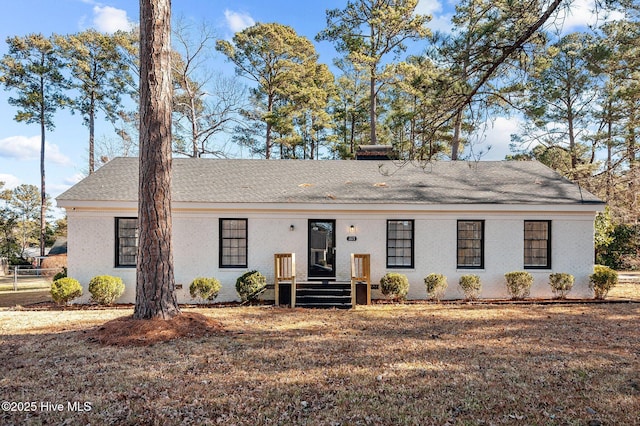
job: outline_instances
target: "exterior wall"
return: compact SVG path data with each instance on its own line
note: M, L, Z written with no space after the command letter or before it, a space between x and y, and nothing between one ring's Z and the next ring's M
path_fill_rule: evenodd
M238 300L235 290L235 279L248 270L257 269L273 282L273 253L296 252L297 277L300 282L307 279L308 219L336 219L335 237L337 280L348 281L350 273L350 253L371 253L372 283L377 283L386 272L402 272L410 279L409 300L426 298L423 278L431 272L446 274L449 285L444 298L453 299L463 296L457 283L460 276L468 273L480 275L482 284L481 297L494 298L507 297L503 273L523 269L524 220L552 220L552 270L529 270L535 277L531 297L548 297L552 295L548 283L548 275L553 272L566 272L575 275L576 282L570 296L587 297L591 295L588 286L588 277L593 267L593 226L594 212L498 212L494 211L426 212L411 211L401 212L335 212L321 211L235 212L211 211L174 211L173 222L175 279L183 287L177 291L180 303L192 303L188 289L190 281L199 276L217 277L224 286L216 301ZM135 299L135 268L115 268L115 217L135 217L135 211L96 211L68 211L68 273L85 287L85 294L80 301L87 302L90 296L86 289L92 276L104 274L119 276L125 283L125 292L119 303L132 303ZM218 267L219 218L248 218L248 267L228 269ZM410 269L387 269L386 264L386 224L388 219L414 219L415 266ZM482 270L456 268L457 225L458 219L485 220L485 264ZM356 241L347 241L350 225L355 226ZM385 297L375 289L372 295L375 299Z
M593 240L593 215L523 214L479 214L386 215L380 219L361 219L356 222L358 241L354 243L345 242L350 252L371 253L372 282L377 283L386 272L399 272L407 275L410 283L408 299L424 299L426 295L423 279L430 273L441 273L447 277L448 287L444 297L448 299L456 299L464 296L457 283L462 274L476 274L480 276L482 285L481 298L508 298L504 277L505 272L523 270L524 244L524 220L551 220L552 250L551 269L526 269L535 277L530 297L553 297L548 281L549 273L564 272L574 275L576 281L569 297L590 297L593 293L588 289L589 277L593 270L594 249ZM386 219L415 219L415 253L414 268L396 269L386 268ZM457 239L457 223L458 219L485 220L485 260L483 269L457 269L456 261ZM385 298L380 292L373 290L373 298Z

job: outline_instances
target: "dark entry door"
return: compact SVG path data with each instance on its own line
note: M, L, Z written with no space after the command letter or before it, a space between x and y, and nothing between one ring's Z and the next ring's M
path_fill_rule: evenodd
M308 260L309 269L308 274L309 279L320 278L335 278L335 220L309 220L308 245L309 247Z

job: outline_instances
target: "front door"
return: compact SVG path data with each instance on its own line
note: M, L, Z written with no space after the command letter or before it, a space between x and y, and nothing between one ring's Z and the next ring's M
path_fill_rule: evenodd
M335 278L335 220L309 220L308 244L309 248L308 259L308 275L309 279Z

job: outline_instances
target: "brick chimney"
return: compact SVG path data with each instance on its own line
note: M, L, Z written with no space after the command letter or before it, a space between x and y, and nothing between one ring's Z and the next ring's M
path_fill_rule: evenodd
M356 160L392 160L397 159L397 156L393 149L392 145L360 145L356 152Z

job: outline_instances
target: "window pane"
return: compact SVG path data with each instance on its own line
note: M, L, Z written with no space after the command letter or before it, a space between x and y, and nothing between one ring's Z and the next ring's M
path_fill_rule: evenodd
M246 267L247 263L247 219L220 219L220 267Z
M118 249L116 257L116 266L118 267L125 266L132 267L136 266L136 262L138 238L137 218L116 218L116 242Z
M524 264L525 268L550 268L550 231L551 221L524 221Z
M413 220L389 220L387 223L387 267L413 267Z
M463 221L461 220L457 222L457 243L458 247L457 256L457 268L483 268L483 231L484 221Z

